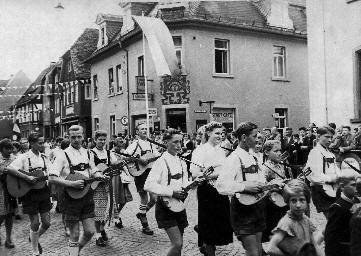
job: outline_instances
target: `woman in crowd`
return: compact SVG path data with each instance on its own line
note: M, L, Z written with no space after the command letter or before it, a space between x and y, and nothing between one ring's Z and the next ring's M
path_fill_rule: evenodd
M6 180L7 166L16 158L12 154L13 146L10 140L5 139L0 142L0 151L1 155L0 156L0 226L5 219L5 228L6 232L5 247L10 248L14 248L15 246L12 241L11 235L13 224L12 214L14 213L17 205L16 198L13 197L8 193L6 185ZM1 244L1 239L0 242Z
M210 167L214 168L214 172L206 178L209 180L198 187L198 242L200 247L204 244L206 251L209 256L215 255L216 246L226 245L233 242L232 228L230 224L230 206L228 197L218 193L215 187L215 181L226 158L223 149L218 146L221 142L222 128L222 124L217 122L212 122L205 126L205 135L206 143L193 153L192 160L196 165L190 165L193 177L197 177L205 170ZM204 167L204 168L197 167L197 165Z

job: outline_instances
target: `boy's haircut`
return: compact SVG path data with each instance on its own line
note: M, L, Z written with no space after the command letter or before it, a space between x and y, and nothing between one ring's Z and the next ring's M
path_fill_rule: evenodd
M321 127L317 129L317 134L322 135L327 134L329 132L333 135L335 134L335 130L331 127L327 125L322 127Z
M299 138L299 134L292 134L293 137L298 138Z
M271 128L269 127L265 127L263 130L264 132L267 131L271 132Z
M101 136L103 136L107 137L107 132L104 130L97 130L95 133L95 137L94 135L95 139L96 139Z
M15 141L16 142L12 142L13 147L19 150L21 149L20 143Z
M294 130L290 127L286 127L286 131L288 130L292 130L290 131Z
M300 127L299 130L300 132L301 130L306 131L306 127Z
M244 133L244 135L249 136L252 132L253 130L257 129L257 125L254 124L250 122L241 122L238 126L236 130L235 131L236 136L239 141L241 140L241 137Z
M71 142L67 139L64 139L61 144L61 149L64 150L69 147L70 143Z
M356 174L353 170L345 169L337 176L336 184L337 183L338 185L342 183L342 184L346 185L347 184L351 181L356 181L356 179L359 175Z
M287 183L283 189L283 196L285 203L289 204L290 199L292 196L301 194L305 197L308 204L310 203L311 195L311 193L309 187L303 182L297 179L292 179Z
M4 139L0 141L0 151L1 153L4 148L13 149L13 145L11 141L12 140L6 139Z
M163 140L169 141L171 138L172 140L172 136L175 135L181 134L181 131L176 129L170 128L166 130L163 135Z
M277 140L268 140L264 143L263 148L263 152L270 152L268 151L272 150L273 146L277 144L279 144L280 146L281 142Z
M31 143L35 143L40 139L38 138L44 137L43 135L37 132L33 132L35 133L31 133L28 138L28 142Z
M332 127L335 131L336 128L336 124L334 123L329 123L328 126Z
M136 130L139 130L139 127L142 125L148 126L145 124L147 123L141 122L136 125Z
M83 134L83 127L79 125L73 125L68 129L68 133L70 136L70 131L81 131Z
M64 139L63 137L57 137L56 139L56 143L62 142Z
M350 126L343 126L342 128L344 129L345 128L349 130L350 131L351 130Z

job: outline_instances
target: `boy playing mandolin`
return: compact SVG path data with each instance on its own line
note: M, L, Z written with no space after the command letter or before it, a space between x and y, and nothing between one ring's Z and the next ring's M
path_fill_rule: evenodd
M42 248L39 242L39 237L47 231L50 226L50 211L52 207L50 199L50 187L46 184L42 189L32 189L23 196L22 204L23 208L23 213L29 215L30 223L30 239L34 256L42 254ZM8 173L23 179L30 184L35 184L36 180L35 176L29 176L24 173L31 173L35 171L41 170L40 174L47 176L51 166L51 163L43 153L44 149L44 137L39 133L31 133L28 138L31 148L28 152L20 155L8 166ZM39 213L40 213L41 225L40 227Z
M161 155L156 148L151 143L147 141L147 127L145 123L140 123L137 127L137 132L139 139L135 141L127 148L125 153L135 157L140 157L136 161L138 164L143 166L144 172L138 176L134 177L136 187L140 197L140 202L139 211L135 216L140 220L143 227L142 232L148 235L153 235L153 230L150 229L147 219L146 214L155 204L157 200L157 196L149 192L149 201L148 198L148 193L144 189L144 184L147 178L151 168L147 166L152 163L148 160L141 156L148 154L152 154L154 158L151 159L153 160Z
M70 144L70 146L64 150L64 154L56 158L53 164L53 168L50 172L49 177L54 184L62 186L66 188L74 188L82 192L82 190L86 185L84 181L91 177L105 179L105 178L94 164L93 154L91 154L81 146L84 139L83 134L83 128L78 125L73 125L68 129ZM82 197L75 199L69 195L68 191L64 191L63 196L64 203L63 212L66 225L70 231L70 238L68 246L69 256L77 256L80 254L80 250L90 241L95 232L94 227L94 216L95 218L94 207L93 192L90 188L89 191ZM79 239L79 221L81 221L83 226L83 233ZM71 175L83 177L78 180L70 180Z
M246 193L255 194L260 193L265 181L265 177L263 172L259 170L259 166L257 160L248 151L255 146L257 137L257 126L250 122L243 122L239 124L235 134L239 142L237 148L227 157L226 162L221 171L218 177L216 185L217 189L220 194L232 196L231 203L231 224L237 239L241 241L246 252L246 256L261 255L263 250L261 242L262 232L266 227L265 216L265 208L264 199L254 204L248 205L241 204L236 197L236 193Z
M190 182L188 176L186 163L176 155L182 152L182 136L180 131L170 129L164 133L163 140L167 142L167 150L154 164L145 183L144 188L148 192L153 193L159 196L172 197L176 199L183 200L187 197L187 193L182 188L186 187ZM159 228L164 228L170 240L171 244L167 252L167 256L180 256L183 243L183 236L184 230L188 225L187 217L185 209L179 212L172 212L160 199L156 203L155 215Z

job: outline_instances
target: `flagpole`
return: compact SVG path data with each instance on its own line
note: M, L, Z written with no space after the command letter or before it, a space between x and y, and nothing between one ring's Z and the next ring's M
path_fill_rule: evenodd
M142 30L143 38L143 61L144 71L145 89L145 94L146 112L146 119L147 131L147 135L148 139L150 137L149 120L149 114L148 97L148 92L147 75L146 69L145 46L145 35L143 31ZM144 12L142 12L142 17L144 17Z

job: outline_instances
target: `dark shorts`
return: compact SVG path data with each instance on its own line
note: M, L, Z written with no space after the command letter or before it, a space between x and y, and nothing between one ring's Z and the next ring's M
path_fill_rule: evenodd
M265 201L266 200L262 200L256 204L250 205L242 205L234 195L231 200L231 223L235 236L238 238L239 235L253 235L266 229Z
M185 228L189 225L188 224L186 210L184 210L180 212L173 212L164 206L160 199L158 199L156 203L155 211L155 215L158 226L161 229L165 229L178 226L179 230L183 233Z
M26 214L30 215L49 212L52 208L52 206L50 198L51 194L50 192L50 188L46 185L44 188L40 189L34 189L30 190L27 194L22 197L22 201L23 213Z
M312 200L316 208L317 212L322 212L329 211L329 207L336 201L336 198L325 196L321 190L323 188L321 188L317 186L311 186Z
M62 210L63 210L64 218L65 221L78 221L90 218L94 218L95 216L94 210L93 191L91 188L88 193L83 197L79 199L74 199L68 195L68 194L65 190L62 197L63 201Z
M148 176L150 172L151 168L150 168L146 170L142 175L134 177L135 184L137 189L137 192L147 192L144 189L144 185Z

